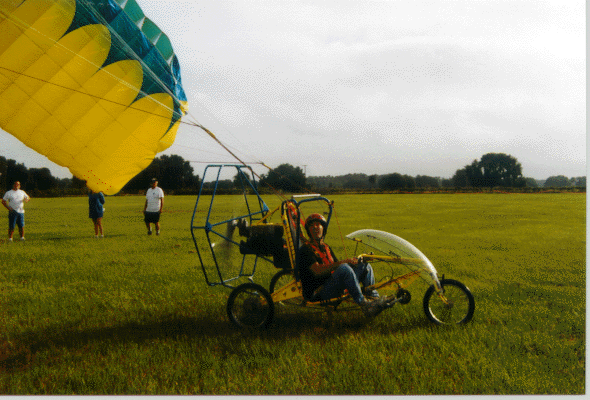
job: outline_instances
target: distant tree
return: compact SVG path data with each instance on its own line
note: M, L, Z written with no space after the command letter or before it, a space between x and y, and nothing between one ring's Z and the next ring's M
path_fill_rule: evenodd
M575 187L576 179L575 177L571 177L573 178L569 178L570 184L570 186Z
M303 171L300 167L295 167L289 164L282 164L271 170L265 175L261 176L261 184L269 186L276 189L280 189L286 192L300 192L306 190L306 178Z
M235 186L233 181L229 179L224 179L226 180L219 180L217 183L217 188L220 189L231 189ZM213 188L215 184L215 182L209 182L209 188Z
M308 176L310 177L306 177L306 185L311 188L314 188L311 190L316 190L326 188L328 188L333 178L332 176L324 176L314 177Z
M202 185L204 190L205 189L213 189L217 186L217 189L228 190L235 188L235 184L234 180L228 179L222 179L224 180L214 181L204 182ZM200 188L200 183L199 186Z
M476 159L469 165L465 166L465 171L467 183L466 186L477 187L481 187L485 186L485 182L484 173L482 168L480 164Z
M453 181L453 179L447 179L443 178L441 181L441 186L444 188L449 188L454 186Z
M439 188L440 186L439 182L439 178L432 177L428 176L419 175L415 177L415 183L416 187L423 188Z
M402 186L402 181L401 174L397 173L392 173L394 174L387 174L383 176L379 179L379 187L380 189L389 190L396 189Z
M525 178L526 186L526 187L537 188L538 186L538 185L537 181L533 178Z
M455 186L460 187L525 187L526 181L522 174L522 165L512 156L501 153L489 153L482 156L480 161L476 160L462 169L457 171L453 179Z
M71 188L76 189L81 189L85 187L86 187L86 181L73 176L72 180L71 181Z
M370 187L369 178L366 174L362 173L354 173L352 174L347 174L343 176L337 178L339 182L341 182L343 188L352 189L365 189Z
M379 188L386 190L407 189L415 188L415 181L413 177L407 175L403 175L399 173L393 173L383 176L379 181Z
M150 165L134 177L124 186L123 191L131 191L146 190L149 188L151 179L156 178L160 179L161 171L160 164L160 160L157 156L150 164Z
M415 188L415 180L413 177L406 174L403 175L404 184L405 184L404 188L411 189Z
M163 155L154 159L150 165L133 178L125 185L124 190L136 191L137 190L146 190L149 188L151 179L156 178L159 180L159 186L165 190L192 189L198 189L199 184L199 180L198 176L193 175L193 169L189 161L185 161L181 156L175 155Z
M243 176L242 178L239 173L235 173L237 174L234 176L232 181L233 187L240 188L241 188Z
M193 169L189 161L185 161L181 156L175 155L163 155L159 158L160 168L160 176L156 176L159 180L159 185L164 189L175 190L187 188L196 188L198 185L198 179L193 174Z
M57 179L53 176L48 168L32 168L28 170L28 190L37 190L44 191L48 190L53 187L55 187L57 183Z
M587 177L583 176L581 177L571 178L574 179L574 186L577 187L586 187L586 178Z
M72 185L72 178L60 178L62 179L57 178L56 181L56 187L60 188L61 189L70 188Z
M377 177L379 177L375 174L368 176L368 181L370 185L370 187L374 187L377 181Z
M563 175L558 175L560 176L552 176L548 178L545 182L544 187L551 187L555 188L568 187L572 186L570 181L567 177Z
M343 185L344 188L349 189L360 189L367 188L368 186L367 181L356 179L351 179L346 181Z
M254 180L257 177L253 177L253 175L251 171L247 169L242 169L243 175L239 173L235 173L237 174L233 177L232 183L233 181L233 187L241 189L245 186L245 187L249 189L249 185L247 184L246 179L252 183L255 188L257 188L259 183L257 179L255 183Z
M9 161L4 157L0 156L0 190L4 191L8 186L9 185L7 181L8 179L8 165L7 161Z
M454 175L451 180L453 184L454 187L458 187L458 188L471 186L470 185L466 169L467 167L464 168L456 171Z
M7 162L6 175L7 173L6 184L6 190L10 189L15 181L19 181L23 190L28 189L28 170L23 163L18 163L14 160L8 158Z
M501 153L488 153L481 157L479 164L483 171L484 186L489 187L523 187L527 184L522 174L522 167L515 157Z

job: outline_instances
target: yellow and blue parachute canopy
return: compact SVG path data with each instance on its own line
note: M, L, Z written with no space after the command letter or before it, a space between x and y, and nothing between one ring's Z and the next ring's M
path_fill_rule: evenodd
M0 127L55 163L68 168L74 176L87 181L89 189L110 194L117 193L127 182L150 164L157 153L163 151L173 143L180 121L187 108L186 96L182 88L179 63L167 36L145 16L135 0L0 0Z

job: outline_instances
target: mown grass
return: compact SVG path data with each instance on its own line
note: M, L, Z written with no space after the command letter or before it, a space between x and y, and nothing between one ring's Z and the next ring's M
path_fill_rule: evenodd
M26 207L27 239L23 244L0 241L0 315L3 328L0 334L0 394L580 394L585 392L585 246L585 194L436 194L430 195L363 195L335 196L336 214L327 239L341 256L354 254L354 247L344 247L339 235L367 227L392 232L412 242L430 258L440 273L469 285L477 301L474 321L463 327L441 328L428 323L420 306L426 286L419 282L410 288L413 300L406 306L396 306L368 322L358 312L336 313L330 321L325 314L279 309L274 322L266 331L255 333L236 331L224 313L229 290L208 287L204 282L189 230L195 197L167 196L161 236L147 236L142 220L143 197L107 197L104 239L94 239L86 198L34 199ZM267 288L274 269L260 269L255 280ZM222 197L223 207L232 211L233 197ZM6 215L1 214L0 227L6 226Z

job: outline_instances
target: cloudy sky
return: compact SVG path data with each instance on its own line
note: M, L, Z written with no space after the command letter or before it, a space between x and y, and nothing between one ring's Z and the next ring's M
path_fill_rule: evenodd
M146 15L168 34L178 55L190 109L186 122L197 121L212 131L246 162L262 161L273 168L285 162L303 168L309 176L355 173L378 174L397 172L404 174L451 177L454 172L489 152L504 152L519 159L525 176L543 180L551 175L586 176L585 3L580 0L497 0L283 1L208 1L137 0ZM166 154L178 154L190 161L232 161L231 157L201 130L187 125L180 128L176 141ZM29 150L5 132L0 132L0 155L23 162L29 167L49 166L56 177L70 176L68 172ZM195 172L201 175L204 164L194 163Z

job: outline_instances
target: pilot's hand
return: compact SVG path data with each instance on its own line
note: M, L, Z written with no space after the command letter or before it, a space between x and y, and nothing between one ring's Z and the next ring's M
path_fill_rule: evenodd
M357 258L351 258L343 261L343 263L346 263L350 265L357 265L359 261L359 259Z

